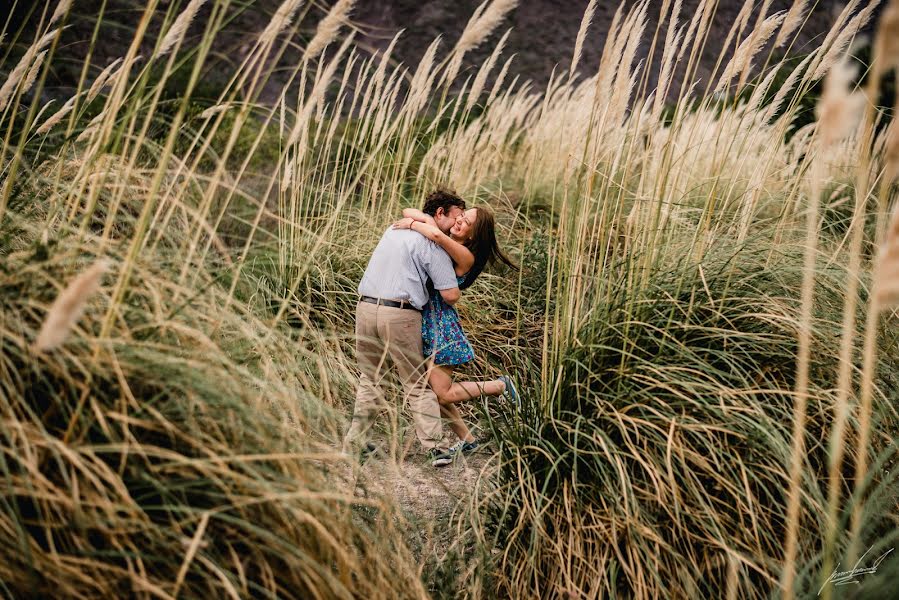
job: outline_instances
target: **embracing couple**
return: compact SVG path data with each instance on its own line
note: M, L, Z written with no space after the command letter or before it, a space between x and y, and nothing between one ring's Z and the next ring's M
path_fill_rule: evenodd
M404 209L402 218L385 231L373 253L358 288L360 299L356 309L356 357L361 372L352 421L344 441L344 448L359 450L364 456L375 448L366 438L374 419L385 405L382 384L388 359L397 368L413 417L417 436L424 447L433 466L447 466L459 455L473 451L479 445L459 413L457 403L481 396L504 396L517 402L518 396L510 378L504 376L490 382L453 381L454 368L475 359L473 350L465 335L455 308L461 290L470 286L488 263L498 260L515 267L497 246L493 213L485 207L466 208L465 202L453 193L437 189L428 196L422 210ZM449 448L444 444L441 416L460 440Z

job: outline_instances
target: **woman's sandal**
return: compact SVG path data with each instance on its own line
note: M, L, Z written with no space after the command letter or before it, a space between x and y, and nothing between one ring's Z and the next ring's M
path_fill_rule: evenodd
M515 405L516 408L521 409L521 399L514 384L509 376L504 375L497 378L505 384L505 389L502 394L502 396Z

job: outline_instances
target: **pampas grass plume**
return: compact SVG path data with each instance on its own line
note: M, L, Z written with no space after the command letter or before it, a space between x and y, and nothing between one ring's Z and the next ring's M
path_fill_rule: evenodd
M259 39L259 45L263 46L272 42L291 22L295 12L303 2L303 0L285 0L279 7L261 35Z
M573 78L582 54L583 46L587 32L594 16L596 5L596 0L590 0L582 18L579 30L576 38L572 60L569 71L569 77Z
M874 296L877 306L882 310L896 307L899 303L899 204L893 212L885 239L878 256L874 276Z
M51 26L61 18L68 12L70 7L72 3L72 0L60 0L49 22Z
M122 62L122 58L118 58L107 66L97 77L89 89L87 97L87 103L91 102L99 94L103 87L112 82L113 79L117 76L120 71L112 72Z
M186 32L197 13L206 0L191 0L187 7L182 11L173 24L164 38L154 56L156 58L163 56L172 50L173 47L182 40Z
M341 27L347 19L355 4L355 0L339 0L321 21L318 26L314 36L307 46L304 57L307 60L311 60L318 56L326 46L334 40L338 33Z
M72 280L51 305L34 345L34 349L39 352L49 351L60 346L68 337L72 328L84 312L88 299L99 290L102 277L109 268L109 262L105 259L100 259L87 269Z
M26 93L31 88L35 81L42 65L47 52L45 49L38 54L27 75L23 84L22 90L22 94Z
M37 129L36 134L39 135L46 133L62 120L65 116L69 114L74 107L76 98L76 96L72 96L56 113L52 115Z
M805 12L809 0L795 0L786 14L781 28L774 42L774 48L778 48L784 44L789 38L800 26L806 17Z
M508 13L517 6L519 0L495 0L486 8L486 1L478 7L472 16L453 50L447 71L444 79L448 84L452 82L458 74L464 54L482 43L504 19Z
M884 154L884 175L886 183L889 184L899 175L899 121L894 120L889 129L885 143Z
M818 132L823 146L829 146L847 136L857 127L865 101L864 95L858 91L850 93L849 88L855 75L855 71L844 58L835 64L826 77L824 84L824 89L816 109L816 114L818 118Z
M876 59L882 61L882 72L899 66L899 0L892 0L882 14L879 20L875 52Z

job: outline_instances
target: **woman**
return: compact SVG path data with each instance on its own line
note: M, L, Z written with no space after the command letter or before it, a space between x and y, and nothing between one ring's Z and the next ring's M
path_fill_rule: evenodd
M510 379L505 376L488 382L452 381L455 368L474 359L473 350L463 331L457 311L445 302L439 292L432 290L428 304L423 308L422 321L423 352L432 362L427 381L440 402L442 416L448 420L451 428L461 442L450 449L447 455L434 461L434 467L449 464L456 453L463 452L467 453L477 448L477 442L462 419L456 403L482 396L499 396L505 394L514 401L518 402L518 395ZM403 211L404 219L395 223L394 228L409 228L429 238L441 246L453 260L460 291L468 288L489 263L500 261L511 267L517 268L500 249L496 240L494 215L487 207L467 209L457 220L447 236L436 225L432 217L418 210L409 208Z

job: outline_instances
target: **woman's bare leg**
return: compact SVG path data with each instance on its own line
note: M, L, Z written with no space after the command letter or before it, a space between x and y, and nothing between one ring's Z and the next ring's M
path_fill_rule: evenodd
M483 395L492 396L499 396L505 389L505 384L500 380L495 380L483 382L453 382L453 368L445 366L434 366L429 372L429 385L436 394L441 405L452 404L477 398Z

